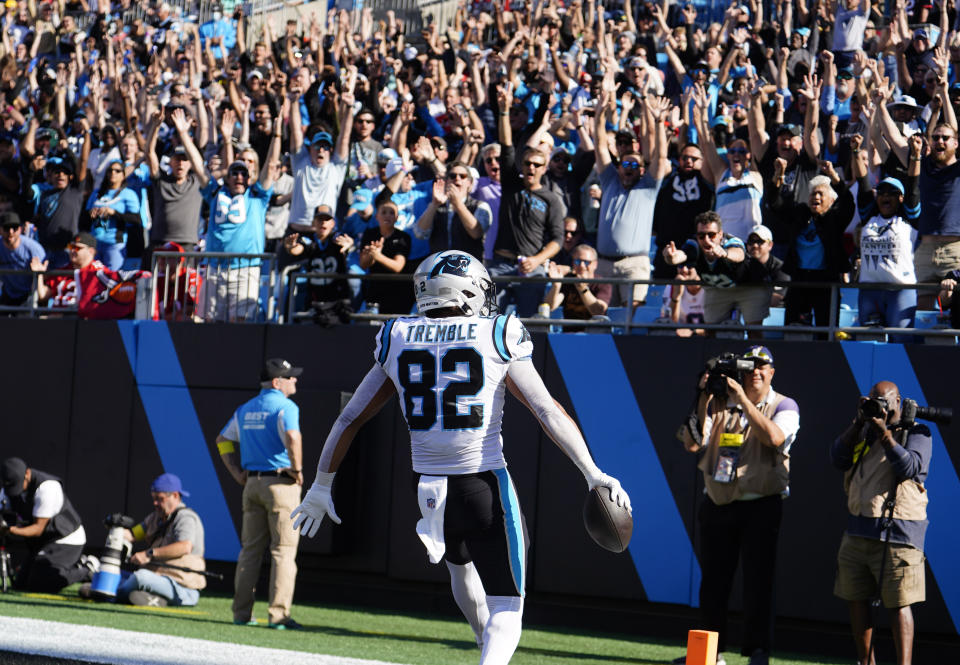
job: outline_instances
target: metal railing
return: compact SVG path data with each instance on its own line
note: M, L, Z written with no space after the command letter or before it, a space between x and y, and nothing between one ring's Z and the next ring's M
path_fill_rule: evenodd
M352 288L362 281L411 281L411 275L368 275L349 273L303 272L300 264L287 265L281 272L276 255L203 252L158 252L153 253L151 278L139 280L138 287L148 292L138 294L137 317L181 321L208 322L212 321L290 323L314 318L313 308L298 310L297 303L304 285L315 279L344 279ZM869 283L782 282L762 284L758 286L830 290L829 320L812 325L748 325L737 322L705 323L673 322L659 315L659 303L645 304L641 318L632 302L609 310L609 314L584 320L535 316L521 319L533 329L557 332L571 328L627 334L635 333L670 334L680 329L702 329L723 337L742 336L746 334L781 335L787 339L849 339L885 341L891 336L922 338L929 343L955 343L960 331L949 327L945 317L927 312L924 327L905 328L864 324L854 320L849 309L841 313L841 291L846 289L939 291L939 285L934 283L912 285ZM598 278L594 279L502 276L492 279L502 289L507 284L543 284L584 284L605 283L618 286L706 285L701 282L657 279L645 280ZM0 270L0 282L8 274L29 274L34 281L30 296L21 306L0 306L0 312L35 317L56 314L77 314L76 307L53 307L37 301L36 282L42 275L73 275L71 270L43 272ZM397 315L354 311L348 318L355 322L376 322Z
M790 324L786 325L750 325L728 321L720 323L692 323L667 321L657 316L652 320L635 321L636 309L631 301L624 305L625 315L617 320L602 316L586 319L544 318L539 316L522 318L523 322L537 329L561 330L566 327L584 328L595 331L603 330L626 334L655 331L671 332L680 329L703 329L727 336L738 335L743 337L745 333L781 333L786 339L813 339L815 335L833 339L850 339L854 337L861 340L884 341L889 335L911 335L915 337L949 340L960 335L960 330L946 327L941 323L929 328L904 328L874 325L842 325L840 318L842 289L938 291L940 285L933 283L910 285L871 283L772 282L749 286L781 287L830 290L829 321L815 325ZM289 265L283 280L287 290L286 309L282 317L287 322L309 319L313 313L293 311L301 283L317 278L339 278L348 280L409 280L411 275L367 275L292 271ZM615 286L640 285L656 286L677 285L697 285L716 288L702 282L658 279L642 280L599 278L593 279L501 276L492 278L499 285L521 283L539 283L545 285L553 283L588 284L601 283ZM389 314L359 312L351 315L352 320L365 322L385 320L397 314ZM652 303L642 308L649 311L657 305Z
M279 273L276 254L253 254L218 252L191 252L155 251L151 264L150 301L155 303L150 317L157 319L214 322L278 322L277 291Z
M45 276L70 276L74 275L74 270L51 270L43 271L0 269L0 283L2 283L4 275L31 275L31 286L27 297L22 305L0 305L0 314L23 315L33 318L50 315L76 315L78 311L77 305L53 307L49 304L49 300L44 303L39 302L38 291L38 282Z

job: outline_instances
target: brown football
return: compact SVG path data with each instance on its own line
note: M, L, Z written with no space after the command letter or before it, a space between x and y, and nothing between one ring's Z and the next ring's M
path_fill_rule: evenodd
M603 548L616 553L623 552L629 544L632 535L633 525L632 515L623 507L619 506L612 500L610 488L601 486L593 489L589 492L583 506L583 519L586 530L593 540Z

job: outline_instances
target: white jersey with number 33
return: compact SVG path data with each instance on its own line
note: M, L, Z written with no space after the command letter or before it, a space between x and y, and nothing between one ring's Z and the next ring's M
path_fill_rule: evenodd
M531 337L521 322L513 316L500 315L495 317L464 316L444 318L414 317L391 319L384 323L377 337L375 358L395 385L410 432L413 468L416 472L433 475L452 475L478 472L504 467L501 432L506 374L511 363L530 360L533 348Z

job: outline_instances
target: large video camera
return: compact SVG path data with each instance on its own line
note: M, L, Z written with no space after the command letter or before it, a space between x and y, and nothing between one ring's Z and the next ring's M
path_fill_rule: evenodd
M707 380L705 387L706 392L718 400L726 401L728 393L727 377L731 378L741 384L743 383L745 374L754 370L756 366L756 359L739 356L731 352L726 352L718 356L708 359L706 364Z

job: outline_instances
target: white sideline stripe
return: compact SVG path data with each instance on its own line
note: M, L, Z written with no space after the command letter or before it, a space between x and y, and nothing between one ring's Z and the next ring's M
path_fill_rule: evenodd
M17 617L0 617L0 650L118 665L211 665L228 663L232 665L369 665L394 665L386 662L342 657L165 635Z

